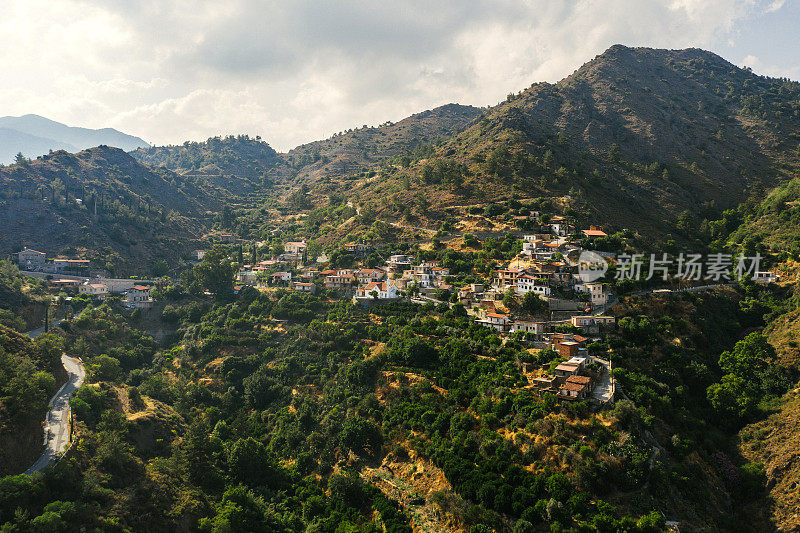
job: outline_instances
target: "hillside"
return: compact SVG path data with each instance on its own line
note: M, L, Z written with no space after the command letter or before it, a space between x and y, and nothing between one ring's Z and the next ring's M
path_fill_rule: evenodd
M158 259L174 259L187 249L192 239L199 237L228 194L189 177L182 177L163 169L152 169L137 162L122 150L103 146L84 151L74 155L61 151L40 158L32 162L0 169L0 224L5 229L0 235L0 254L6 255L27 246L52 254L65 250L87 248L98 267L108 263L120 273L146 272L151 263Z
M387 219L402 214L397 206L412 205L424 195L434 212L419 208L415 214L424 223L443 215L442 208L513 197L570 196L573 212L616 229L631 228L649 235L673 233L685 239L695 238L705 219L718 218L721 210L735 206L751 192L791 176L800 165L797 147L800 124L800 83L764 77L735 66L712 53L696 49L666 50L627 47L616 45L556 84L537 83L485 112L479 120L437 148L433 155L412 163L408 170L399 165L379 172L379 179L355 175L334 184L366 204L372 202ZM683 236L675 232L675 220L683 213ZM324 186L319 192L328 192L333 186Z
M48 399L55 392L57 381L63 380L63 370L60 366L61 343L57 336L44 335L35 341L31 341L28 337L0 324L0 476L18 473L25 470L41 452L42 431L39 424L47 411Z
M30 114L18 117L0 117L0 163L11 163L15 155L20 152L31 158L61 149L73 152L99 145L105 145L117 147L127 151L149 145L146 141L111 128L93 129L73 127L36 115Z
M214 137L202 142L186 142L181 145L176 145L141 148L130 153L138 160L151 166L163 167L187 176L194 176L214 185L238 194L253 191L264 185L268 185L275 176L275 170L282 162L276 151L259 138L252 139L244 134L238 136Z
M301 181L312 181L329 177L361 172L364 168L376 165L388 159L421 149L426 149L428 144L446 140L461 131L481 114L481 110L475 107L456 104L450 104L421 112L394 123L388 122L376 127L367 127L355 128L335 135L325 140L317 141L296 147L283 156L293 170L294 177Z
M736 243L745 243L749 246L758 245L767 249L777 251L784 250L796 255L800 252L800 179L795 178L783 183L773 189L759 202L750 202L741 205L734 211L728 213L726 225L739 224L738 228L730 235L729 241Z

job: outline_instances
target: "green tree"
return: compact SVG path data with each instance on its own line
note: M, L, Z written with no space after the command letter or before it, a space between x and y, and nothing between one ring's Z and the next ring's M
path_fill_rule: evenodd
M205 254L203 261L184 274L184 283L187 287L188 291L194 294L200 294L205 288L213 293L218 300L225 301L230 300L233 295L233 269L224 249L216 245Z

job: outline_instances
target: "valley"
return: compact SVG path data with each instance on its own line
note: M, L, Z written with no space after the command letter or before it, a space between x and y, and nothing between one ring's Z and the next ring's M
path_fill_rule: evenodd
M222 136L177 145L56 150L0 168L0 476L0 529L11 531L303 531L307 532L790 531L797 529L797 388L799 384L797 174L800 169L800 83L757 75L699 48L668 50L615 45L557 83L534 83L493 106L445 105L377 126L361 126L279 153L260 137ZM38 461L50 399L68 378L63 361L69 362L68 408L63 389L54 410L73 419ZM46 326L34 339L20 333Z

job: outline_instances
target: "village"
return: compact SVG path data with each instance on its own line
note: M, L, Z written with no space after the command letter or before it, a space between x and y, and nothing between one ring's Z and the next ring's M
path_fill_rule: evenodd
M330 258L326 253L310 260L306 241L285 241L281 253L249 264L239 264L235 276L234 294L247 285L261 291L285 290L314 294L320 291L339 299L348 299L359 306L368 307L402 301L449 306L460 305L476 323L496 331L502 339L513 338L524 343L532 354L545 353L519 365L532 386L544 393L549 392L566 401L592 399L603 404L614 397L610 362L590 354L589 344L601 337L604 328L613 326L615 318L603 314L616 300L604 282L583 280L578 271L577 258L582 250L577 239L593 239L607 234L595 226L579 231L559 216L537 225L539 232L522 234L522 251L503 268L495 269L483 283L466 283L456 287L450 269L435 260L419 261L410 253L389 255L380 266L365 267L363 260L375 247L364 243L346 243L341 251L351 256L354 268L325 268ZM88 259L49 257L43 252L26 248L17 254L19 268L25 275L45 279L55 293L66 292L102 300L111 295L119 295L122 306L148 311L154 304L150 291L159 281L142 279L114 279L91 269ZM211 242L236 246L236 237L228 234L212 234ZM199 249L192 253L193 262L202 262L207 250ZM241 242L238 255L243 258ZM539 223L538 212L533 215Z

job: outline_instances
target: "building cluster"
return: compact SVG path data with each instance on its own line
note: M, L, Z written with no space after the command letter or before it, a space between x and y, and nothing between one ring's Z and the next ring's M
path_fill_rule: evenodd
M58 257L54 258L47 258L46 253L31 249L26 247L17 254L18 258L18 265L21 270L37 272L41 272L49 274L66 274L85 275L89 273L90 269L90 261L86 259L62 258Z
M150 294L151 286L142 280L130 279L119 279L98 277L86 280L65 278L54 278L49 281L50 286L58 290L74 291L78 294L84 294L101 300L111 295L121 295L123 305L131 308L146 309L152 307L153 301Z
M581 400L590 397L600 375L609 369L602 369L597 365L592 365L593 358L589 356L587 344L594 339L579 334L561 333L544 334L539 347L543 349L552 349L558 353L559 360L554 368L549 372L530 379L531 384L542 393L549 392L555 394L559 399L570 400ZM528 374L530 363L522 363L524 373ZM613 323L613 317L601 317L608 320ZM609 386L611 381L607 380Z

